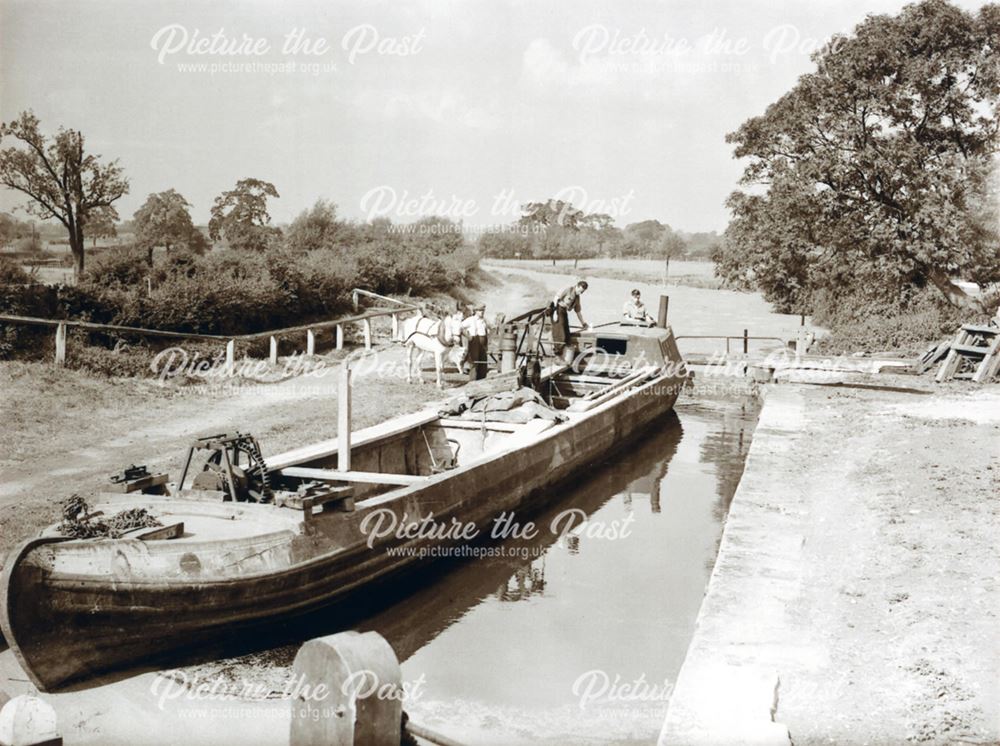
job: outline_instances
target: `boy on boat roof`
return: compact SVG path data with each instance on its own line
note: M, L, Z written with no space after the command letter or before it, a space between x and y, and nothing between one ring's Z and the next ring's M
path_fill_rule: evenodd
M631 291L631 298L624 303L623 310L623 323L633 325L652 325L656 323L656 319L649 314L642 300L640 291L636 288Z

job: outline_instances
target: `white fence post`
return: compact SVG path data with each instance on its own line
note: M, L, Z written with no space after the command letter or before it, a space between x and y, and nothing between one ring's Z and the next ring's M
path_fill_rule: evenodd
M338 429L337 433L338 449L337 469L341 471L351 471L351 426L352 422L351 399L352 390L351 381L351 370L349 364L349 360L345 360L341 367L339 382L338 411Z
M61 323L56 326L55 341L55 364L60 367L65 365L66 353L67 331L67 324Z
M397 314L391 314L391 332L393 341L399 339L399 322Z
M366 350L370 350L372 347L372 332L370 319L366 318L363 321L363 328L364 342Z
M310 357L314 355L315 349L315 332L310 328L307 332L307 346L306 355Z
M269 357L269 361L271 365L276 365L278 357L278 343L276 337L272 336L270 338Z
M342 325L338 324L335 329L336 343L336 349L339 350L343 349L344 341L344 333Z
M235 353L235 340L229 340L226 344L226 374L230 376L234 373Z

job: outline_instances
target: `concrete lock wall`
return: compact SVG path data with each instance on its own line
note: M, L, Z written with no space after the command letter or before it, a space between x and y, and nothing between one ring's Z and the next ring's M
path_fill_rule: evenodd
M350 631L311 640L304 644L296 656L294 663L295 688L291 706L290 746L398 746L401 737L402 699L402 674L396 655L386 640L375 632L361 633Z

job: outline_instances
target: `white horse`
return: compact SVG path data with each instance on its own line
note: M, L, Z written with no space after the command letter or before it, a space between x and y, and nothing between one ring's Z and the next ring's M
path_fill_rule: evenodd
M434 356L437 388L444 389L442 375L445 352L461 374L466 355L466 349L461 346L461 331L462 313L458 312L439 320L425 317L419 311L416 316L408 317L400 323L399 338L407 348L406 373L406 383L412 382L412 361L414 348L418 349L417 364L419 382L423 383L422 361L425 353L430 351Z

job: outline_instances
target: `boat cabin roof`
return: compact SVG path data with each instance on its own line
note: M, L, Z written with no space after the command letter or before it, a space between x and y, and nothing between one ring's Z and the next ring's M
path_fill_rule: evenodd
M605 366L611 359L617 366L627 361L635 365L659 365L671 361L678 361L679 357L670 327L632 325L619 322L615 322L579 332L578 337L581 352L591 349L596 351L602 350L604 354L594 354L593 364L587 366Z

